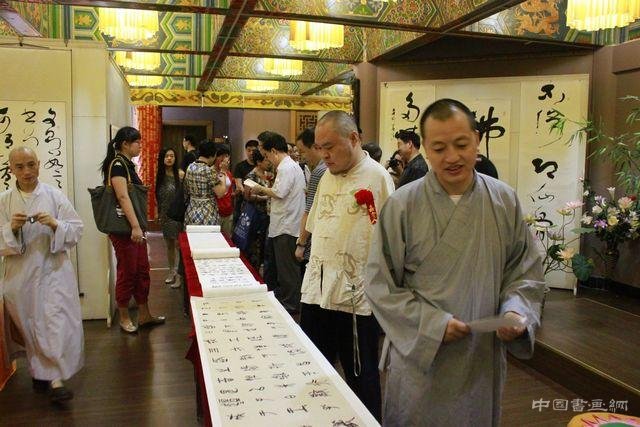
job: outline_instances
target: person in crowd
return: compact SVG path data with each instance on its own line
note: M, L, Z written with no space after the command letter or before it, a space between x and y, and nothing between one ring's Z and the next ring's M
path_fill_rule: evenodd
M245 143L245 153L246 159L237 164L233 171L234 181L235 179L235 192L234 215L234 226L240 214L240 210L243 202L245 189L244 190L243 182L247 175L249 173L254 169L255 165L253 162L253 152L258 150L258 140L251 139Z
M84 363L84 343L81 311L76 273L69 257L69 252L80 240L83 229L83 222L65 195L57 189L39 181L40 162L35 152L28 147L18 147L11 150L8 157L10 171L16 178L16 186L0 194L0 256L4 256L4 273L0 280L0 303L4 298L4 304L9 318L16 327L16 333L8 343L10 347L25 348L29 372L36 392L50 391L51 402L63 402L73 398L73 392L62 383L79 371Z
M318 184L327 168L321 157L321 153L316 148L314 142L314 129L308 128L297 136L296 145L301 155L306 159L307 163L311 169L311 175L307 185L305 203L305 210L301 220L299 237L296 243L296 249L295 254L296 258L301 264L301 272L303 277L309 259L311 244L311 235L306 229L307 217L313 203Z
M475 168L476 172L484 174L496 179L499 179L498 173L496 168L492 161L488 158L482 154L478 154L476 161Z
M399 150L396 150L391 157L386 163L385 167L391 176L393 180L395 187L398 188L400 177L402 176L404 169L404 163L400 155Z
M205 140L199 146L198 153L199 155L196 161L188 166L183 183L185 196L189 199L185 214L185 225L220 225L220 218L218 208L217 198L222 196L227 192L226 179L226 175L217 171L214 166L217 154L217 148L216 143L210 140Z
M221 196L216 196L220 221L221 230L227 237L231 237L233 230L233 213L234 209L233 205L234 185L234 178L230 170L230 153L229 146L225 144L217 144L217 156L214 164L216 168L223 177L226 189L225 193Z
M252 192L259 195L265 195L271 197L271 205L269 229L268 235L273 245L273 253L278 255L275 259L275 270L277 274L276 295L284 307L291 313L299 313L301 276L300 265L295 257L296 241L299 235L300 221L304 211L305 183L304 174L298 164L287 154L288 148L285 138L277 133L269 132L260 134L258 138L262 143L260 150L263 155L276 169L276 176L273 186L269 188L258 185L252 188Z
M320 180L307 221L307 229L313 236L310 255L302 286L301 327L331 364L339 357L347 383L376 419L381 419L381 396L379 372L377 367L379 327L363 294L365 286L364 272L377 213L394 189L392 179L382 166L363 151L355 122L351 116L341 111L330 111L319 120L315 129L315 145L328 169Z
M424 176L428 172L428 167L424 158L420 152L420 136L413 131L401 130L396 133L398 152L403 161L404 167L403 171L398 181L397 188L401 187L406 184Z
M365 295L386 336L380 365L388 365L384 412L386 426L422 425L426 426L459 425L496 426L500 425L500 405L506 370L506 349L518 357L531 357L544 289L544 278L541 259L521 211L521 206L514 190L500 181L474 172L479 142L475 119L469 108L457 100L441 99L426 107L420 120L420 127L432 169L425 177L404 186L391 195L384 207L372 242L366 277ZM474 332L468 322L498 315L512 322L493 333Z
M262 275L264 271L263 265L264 261L264 249L269 227L270 197L263 195L259 195L252 192L250 186L244 186L244 195L245 203L252 203L258 212L252 232L251 239L247 253L247 257L252 266ZM250 179L262 186L267 188L271 187L274 179L273 175L270 171L272 166L268 160L261 154L259 150L252 151L252 163L256 166L246 175L245 179Z
M167 216L167 212L175 196L177 190L181 184L179 177L179 172L176 161L175 151L170 148L165 148L159 151L155 187L155 194L158 210L158 216L166 246L169 272L165 280L165 284L170 284L172 288L176 288L180 286L176 271L177 259L178 254L177 247L177 243L178 233L182 230L183 226L181 222L175 221Z
M311 171L308 165L306 160L303 155L298 148L296 144L287 143L288 147L288 153L291 158L297 163L298 163L302 170L304 174L305 184L308 184L311 175Z
M368 153L371 158L377 162L381 162L380 161L382 157L382 151L380 147L377 143L371 142L362 145L363 150L364 150Z
M115 289L116 293L116 300L118 307L120 328L127 333L135 333L139 327L147 327L165 323L165 316L152 317L148 305L148 299L150 283L149 264L146 240L146 230L142 229L129 196L128 187L128 176L133 184L143 184L131 159L139 155L141 150L141 134L136 128L126 126L118 130L113 140L108 143L106 155L101 166L102 176L106 186L110 176L111 183L119 208L131 226L131 234L109 234L109 238L114 248L116 259L117 276ZM129 303L132 296L138 305L138 326L134 325L129 314Z
M195 139L192 135L185 135L182 142L182 146L185 151L180 168L180 174L182 179L186 173L188 167L191 163L195 162L198 156L198 152L197 150L198 146Z

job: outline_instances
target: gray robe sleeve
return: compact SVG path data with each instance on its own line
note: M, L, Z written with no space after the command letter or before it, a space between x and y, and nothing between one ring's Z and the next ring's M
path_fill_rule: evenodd
M528 322L527 331L520 337L506 344L508 351L518 358L530 358L533 354L535 339L535 332L540 323L540 314L541 304L544 294L544 276L540 254L537 250L530 231L523 219L519 201L514 196L513 231L512 241L508 249L500 295L500 314L503 315L510 310L526 317Z
M0 256L20 255L21 245L11 229L11 216L9 199L11 193L7 191L0 196Z
M396 350L404 357L414 361L420 369L427 371L440 347L448 322L453 315L437 308L403 285L405 243L401 207L396 199L390 199L381 211L380 220L374 231L365 280L365 293L375 316Z

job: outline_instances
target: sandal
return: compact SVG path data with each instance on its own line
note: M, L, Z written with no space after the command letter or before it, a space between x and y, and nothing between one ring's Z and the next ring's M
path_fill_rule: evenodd
M176 279L176 274L177 273L173 272L167 276L164 281L166 285L167 284L171 284L175 283Z
M121 329L123 332L131 334L136 333L138 328L130 321L126 323L124 323L120 322L119 324Z

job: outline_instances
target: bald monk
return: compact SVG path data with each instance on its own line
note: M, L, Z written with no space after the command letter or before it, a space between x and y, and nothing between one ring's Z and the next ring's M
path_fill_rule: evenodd
M27 147L13 148L9 155L10 172L16 177L16 186L0 194L0 255L4 256L4 276L0 281L0 291L3 295L5 312L18 329L6 337L10 350L25 350L35 392L49 392L52 402L62 402L73 398L73 393L62 383L80 370L84 363L82 319L76 275L67 252L80 241L83 224L70 202L59 190L38 180L40 163L35 152Z

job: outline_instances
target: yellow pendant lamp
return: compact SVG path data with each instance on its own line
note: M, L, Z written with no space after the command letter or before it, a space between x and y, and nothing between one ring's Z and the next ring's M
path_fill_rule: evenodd
M156 87L162 84L163 78L162 76L148 75L127 75L126 78L130 86Z
M297 76L302 74L303 70L303 62L300 60L296 60L276 58L264 58L264 64L263 64L265 72L272 74L284 76Z
M342 25L300 21L290 21L290 35L289 44L295 49L300 50L313 51L331 48L341 48L344 44L344 26Z
M618 27L623 27L634 21L640 17L640 0L568 0L567 9L567 26L582 31L596 31L602 29Z
M277 90L279 87L279 81L261 80L245 80L245 86L247 90L259 92Z
M147 40L154 38L159 30L158 15L157 11L138 10L109 8L99 8L99 28L102 33L112 37L116 40L129 43Z
M116 51L114 55L114 61L120 66L127 69L146 71L152 71L159 68L161 62L160 57L160 53L146 52L138 52Z

